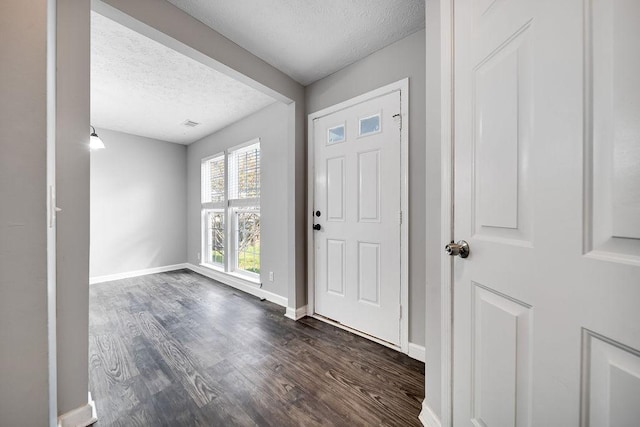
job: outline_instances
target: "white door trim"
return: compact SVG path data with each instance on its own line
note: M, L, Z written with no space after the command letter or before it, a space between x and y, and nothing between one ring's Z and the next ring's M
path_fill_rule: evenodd
M409 125L408 78L406 78L308 115L308 160L307 231L308 315L312 317L315 313L314 297L315 293L315 245L313 229L314 191L315 173L314 160L314 143L313 120L395 91L400 91L401 115L401 209L402 213L401 234L401 302L402 310L400 338L400 347L390 346L408 355L409 347L408 333L409 327L408 258L408 225L409 221L408 200L408 188L409 184L408 169L408 135Z
M441 90L441 238L442 248L447 243L455 239L453 226L454 210L453 196L454 174L454 118L452 114L454 107L453 67L454 63L453 26L453 0L440 0L441 47L440 52L441 80L440 84ZM441 255L441 411L440 418L442 427L451 427L453 416L452 388L453 328L452 296L453 264L452 256L446 255L443 248Z

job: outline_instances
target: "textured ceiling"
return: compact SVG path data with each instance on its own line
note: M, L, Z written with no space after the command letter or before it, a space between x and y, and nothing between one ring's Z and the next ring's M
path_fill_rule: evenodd
M425 0L214 0L167 0L173 4L304 85L314 82L386 46L423 28L425 24Z
M94 126L182 144L189 144L273 103L274 99L254 89L92 11L91 24L91 122ZM182 125L186 120L202 123L193 128Z

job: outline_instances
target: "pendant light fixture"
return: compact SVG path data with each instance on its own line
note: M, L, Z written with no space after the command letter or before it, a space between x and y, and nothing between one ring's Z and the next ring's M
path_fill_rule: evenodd
M94 127L90 126L92 130L92 132L90 136L89 146L91 150L96 150L103 149L106 147L101 139L97 134Z

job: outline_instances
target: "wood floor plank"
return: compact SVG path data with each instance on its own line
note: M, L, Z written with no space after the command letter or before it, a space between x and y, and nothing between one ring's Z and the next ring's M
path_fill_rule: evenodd
M224 425L221 418L213 416L208 421L202 416L200 410L184 388L179 382L174 384L155 395L153 400L151 401L157 417L162 420L162 425L171 426L195 426L218 425Z
M277 400L271 395L264 393L258 393L254 384L248 381L246 377L241 373L235 370L229 362L225 361L211 368L212 374L218 377L221 385L227 395L232 397L245 411L251 418L254 423L261 426L270 425L286 426L292 425L292 421L282 408L283 402ZM215 407L210 408L215 411Z
M314 340L313 345L309 345L307 337L287 345L278 347L292 353L304 366L315 366L328 375L335 381L345 385L344 390L357 390L362 393L365 399L377 399L379 404L383 406L387 412L393 413L397 404L408 398L415 399L418 405L421 401L423 384L415 384L413 390L406 385L407 380L413 377L402 378L402 373L397 371L395 376L375 364L371 364L371 357L365 361L361 361L335 349L331 344L322 340ZM405 387L387 387L383 398L371 394L370 390L376 390L380 383L390 385L403 386ZM280 357L287 361L287 356L281 353ZM360 385L360 388L354 388L351 383ZM327 344L328 348L323 348L321 344Z
M121 339L118 335L105 334L103 335L95 335L91 337L93 343L94 353L90 355L91 365L102 368L104 374L111 383L125 382L124 381L138 375L137 370L132 362L128 351Z
M158 350L164 360L177 374L185 390L199 407L207 404L217 397L218 393L200 373L198 368L194 363L191 357L185 349L181 346L167 333L155 317L146 312L141 312L136 315L144 335Z
M186 270L182 270L92 285L90 295L90 386L99 416L98 427L115 426L371 426L375 425L404 426L421 425L417 419L424 394L424 364L395 351L312 318L305 318L297 322L284 317L282 308Z
M380 382L374 383L365 380L359 372L355 371L346 363L336 358L326 359L324 355L306 349L301 351L295 351L297 363L285 371L294 371L296 366L309 366L315 369L308 371L299 370L294 374L295 381L307 380L306 384L311 387L323 384L323 389L331 391L321 397L326 400L332 400L336 407L343 405L349 408L357 407L361 408L361 412L367 412L372 416L377 414L381 421L390 414L395 414L394 406L402 408L404 399L397 399L395 395L397 391L391 386L380 390ZM281 355L280 360L288 361L285 355ZM403 418L403 412L400 408L399 419ZM306 372L311 372L316 375L310 376ZM305 342L299 341L303 347ZM406 425L412 425L409 421ZM322 373L321 377L317 373Z
M156 410L151 402L144 402L146 403L141 403L133 407L119 416L112 424L115 427L137 427L160 426L165 424L162 419L158 417Z

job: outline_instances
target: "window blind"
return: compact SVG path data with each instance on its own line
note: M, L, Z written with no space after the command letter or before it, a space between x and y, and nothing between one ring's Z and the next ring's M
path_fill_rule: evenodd
M246 147L235 150L230 153L229 164L230 172L229 199L251 199L260 197L260 144L256 143Z
M202 182L203 188L202 201L203 203L224 202L225 198L225 160L224 155L222 155L203 162L203 177Z

